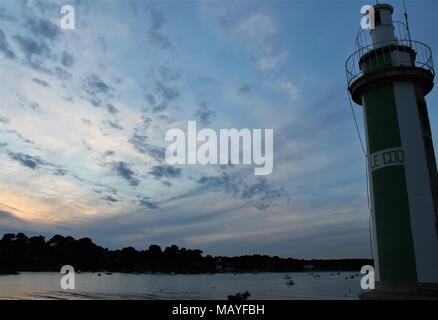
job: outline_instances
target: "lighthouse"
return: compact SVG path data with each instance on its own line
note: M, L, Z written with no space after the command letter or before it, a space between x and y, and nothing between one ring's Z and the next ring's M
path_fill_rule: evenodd
M370 190L372 237L372 243L376 282L376 290L372 297L390 298L401 295L414 296L428 296L437 294L438 280L438 179L436 162L427 107L425 97L433 90L435 73L432 58L432 51L427 45L411 39L410 33L405 23L393 21L394 8L388 4L375 4L374 9L374 28L360 31L356 40L356 52L351 55L346 63L348 89L353 101L363 108Z

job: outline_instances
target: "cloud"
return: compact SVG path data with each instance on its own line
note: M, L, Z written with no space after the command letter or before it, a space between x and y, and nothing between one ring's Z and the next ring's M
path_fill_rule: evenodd
M146 154L152 157L156 160L161 162L164 158L165 154L165 148L153 145L146 142L148 138L149 137L141 135L137 131L139 130L136 130L133 135L129 138L129 143L139 152L143 154Z
M0 20L9 21L13 21L14 19L14 17L8 14L4 8L2 7L0 7Z
M73 66L75 62L75 60L73 56L67 52L65 51L63 51L61 58L61 62L64 67L69 68Z
M0 218L4 219L3 218L9 219L8 218L16 219L14 218L16 218L15 215L12 214L12 213L2 210L0 210Z
M285 195L284 187L278 187L272 183L268 183L265 178L259 178L254 182L247 182L238 177L232 176L225 172L222 172L222 174L217 176L201 176L196 182L206 187L213 189L221 189L226 193L251 203L259 210L265 210L273 205Z
M169 67L161 65L162 66L158 66L158 73L161 80L166 82L178 80L180 77L181 76L179 72L176 72L170 69Z
M66 80L72 78L71 74L64 69L58 66L56 66L53 70L46 66L46 61L55 60L55 56L52 52L50 48L45 41L36 41L30 37L19 35L14 35L13 38L18 44L21 51L24 56L24 64L29 66L38 72L54 76L62 80Z
M30 104L29 107L33 110L37 112L41 112L41 106L36 102L34 102Z
M104 152L104 155L105 157L109 157L115 155L115 151L113 150L107 150Z
M0 116L0 123L4 124L8 124L10 121L10 119L6 117L2 116Z
M87 91L91 94L98 94L102 93L104 95L108 97L112 97L112 92L115 90L106 83L97 75L93 74L87 78Z
M198 179L197 183L214 188L219 188L224 190L225 192L233 194L239 194L241 191L241 187L242 181L239 179L237 179L224 172L220 176L203 176Z
M0 220L2 223L2 227L4 227L11 223L15 226L15 225L18 226L18 225L22 226L26 224L27 223L14 214L8 211L1 209L0 210ZM1 202L0 205L2 205ZM15 208L10 208L13 209ZM8 225L11 226L13 225Z
M180 92L177 88L167 85L165 82L161 81L156 81L155 86L158 95L162 98L162 102L158 105L155 106L153 110L155 113L163 111L167 108L170 103L176 100L180 97Z
M115 89L105 82L96 74L92 74L85 79L84 84L84 90L88 96L88 100L94 107L102 106L104 100L110 99L114 97Z
M264 71L275 71L278 69L283 65L286 60L287 56L287 51L282 51L284 52L277 52L270 54L264 55L258 58L257 62L259 67Z
M211 123L211 120L215 115L214 111L210 110L208 107L207 103L204 101L202 101L199 105L197 109L195 111L195 117L200 120L202 124L207 125Z
M152 113L158 113L163 111L167 109L170 104L174 102L180 98L181 94L180 90L174 85L174 81L178 80L181 76L179 72L175 72L166 66L157 66L155 73L156 80L155 81L155 93L146 93L145 98L147 102L152 108Z
M90 119L82 118L81 121L87 126L92 126L92 123Z
M95 150L94 149L92 145L84 139L82 139L82 144L85 146L86 150L91 151Z
M74 100L72 96L71 95L67 95L62 97L61 97L64 101L74 103Z
M106 201L108 203L115 203L119 201L118 199L110 195L108 195L102 198L102 199Z
M152 7L151 7L146 10L149 17L150 23L150 27L148 31L148 35L149 43L161 50L173 50L173 46L168 36L163 33L162 30L166 22L165 16L159 11Z
M62 67L57 66L52 69L46 65L47 61L55 62L57 59L57 55L52 52L51 48L53 47L52 43L56 41L60 33L59 27L50 21L36 18L27 18L25 25L31 36L17 34L12 37L18 45L24 57L23 63L33 68L35 71L54 76L61 80L68 80L73 76ZM64 51L61 55L60 62L65 67L71 67L74 63L74 58L68 53ZM1 34L0 36L0 44L1 42Z
M245 84L240 87L239 86L238 93L240 95L250 96L251 95L253 90L252 91L252 87L248 84Z
M173 48L171 43L168 37L165 35L159 32L157 32L151 31L149 34L149 38L151 43L161 49L165 50L169 50Z
M49 83L41 79L37 78L32 78L31 81L42 86L47 88L48 87L50 86Z
M270 207L276 200L280 198L285 194L283 188L276 188L273 184L269 184L265 178L259 178L255 183L247 185L246 184L242 191L241 196L242 200L243 199L251 200L255 198L259 198L257 200L256 207L261 210L264 210Z
M38 19L28 18L26 22L26 25L29 30L34 36L38 37L52 41L56 40L60 33L59 27L50 21L41 19Z
M10 47L9 43L8 43L6 35L2 29L0 29L0 52L1 52L7 57L11 59L15 59L16 55L15 54Z
M279 70L284 64L288 55L288 51L281 48L280 38L281 31L273 16L265 13L258 12L240 18L235 22L231 19L225 16L221 20L222 29L233 36L237 36L236 40L239 41L239 45L243 44L246 49L256 62L260 70L267 72L273 72Z
M29 144L37 148L39 148L35 142L25 137L21 134L15 130L5 130L1 132L3 132L8 133L14 135L25 144ZM7 121L9 121L8 117L7 119L6 117Z
M139 182L134 171L130 168L129 164L126 163L122 161L114 164L113 165L113 169L117 174L120 177L128 181L131 186L136 186L140 183Z
M17 42L21 50L30 64L33 65L36 63L32 58L36 56L40 57L42 56L49 57L51 53L50 48L43 42L38 42L29 37L18 35L14 35L13 37Z
M47 165L47 163L39 158L40 157L32 156L27 154L21 153L16 153L10 152L8 153L11 159L16 161L20 163L22 165L33 170L37 169L41 166Z
M32 155L21 152L14 152L9 150L5 150L5 152L9 157L10 159L15 161L19 163L19 164L32 170L43 170L48 173L56 176L61 177L67 175L81 182L85 182L95 184L94 182L83 179L73 172L71 172L59 165L44 160L37 156ZM33 143L34 142L28 142Z
M181 170L180 168L176 168L172 166L168 165L160 165L152 167L152 168L148 173L157 179L166 178L179 178L181 175Z
M114 115L118 113L119 113L119 111L115 106L110 103L107 103L106 106L107 110L110 114Z
M160 208L158 204L157 203L150 200L150 197L141 197L139 200L139 204L144 207L146 207L152 210L155 210Z
M73 77L72 75L64 69L58 66L57 66L52 69L46 66L46 61L54 60L55 58L49 46L43 41L36 41L29 37L20 35L16 35L12 37L17 42L20 49L24 57L23 63L29 66L38 72L54 76L61 80L67 80Z
M108 120L107 123L111 128L119 130L123 130L123 127L122 127L117 119L113 120Z
M58 67L55 67L53 74L59 79L63 80L67 80L71 78L72 78L72 76L69 72L62 68L57 66Z
M296 96L298 93L299 92L297 86L296 86L289 81L285 81L280 84L280 88L286 92L292 97L296 97Z
M146 94L146 97L145 95L146 100L149 104L153 106L156 105L157 102L154 96L155 95L150 94Z
M273 20L269 15L257 13L248 17L242 22L238 28L240 32L244 33L249 36L255 38L261 38L265 40L277 34L278 29Z
M56 176L65 176L68 172L68 171L62 168L59 168L55 170L53 174Z

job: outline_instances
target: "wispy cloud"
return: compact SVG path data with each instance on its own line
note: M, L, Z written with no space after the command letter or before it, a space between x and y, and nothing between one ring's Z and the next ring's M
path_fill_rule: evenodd
M203 125L208 125L212 122L211 121L213 117L214 119L215 113L213 110L209 109L208 105L206 101L201 101L198 106L198 107L195 111L195 118L199 119Z
M266 210L271 206L276 204L286 193L283 187L276 186L272 183L269 183L266 179L262 178L257 179L255 182L249 182L235 176L231 175L223 171L221 175L211 176L203 176L198 179L197 182L206 188L210 188L214 190L221 190L233 196L249 202L255 206L258 210Z
M2 52L7 58L14 59L16 56L14 50L13 52L10 45L8 42L6 35L2 29L0 29L0 52Z
M87 95L87 99L93 106L97 107L102 106L104 102L114 97L115 88L108 84L104 81L96 74L92 74L85 79L83 87L84 91Z
M145 207L151 210L155 210L160 208L158 204L159 203L154 202L150 200L150 197L140 197L139 202L139 204L143 207Z
M38 78L32 78L32 80L31 81L46 88L50 86L48 82Z
M132 170L130 165L126 163L121 161L114 164L113 165L113 169L119 177L123 178L124 179L129 182L130 185L135 187L139 184L139 180L138 180L134 171Z
M150 44L156 47L161 50L173 50L173 46L171 42L169 37L163 32L163 28L166 23L166 19L163 13L159 11L155 8L153 6L149 6L146 10L146 12L149 18L150 23L150 27L148 31L148 39Z
M181 168L176 168L172 166L168 165L160 165L152 167L152 168L148 173L152 176L158 179L165 178L179 178L181 175Z

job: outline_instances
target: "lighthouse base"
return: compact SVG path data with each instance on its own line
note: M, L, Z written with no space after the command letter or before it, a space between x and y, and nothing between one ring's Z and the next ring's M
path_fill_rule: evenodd
M380 282L377 282L375 290L366 291L360 294L360 299L363 300L438 300L438 284L415 284L417 285L407 284L403 285L397 284L392 284Z

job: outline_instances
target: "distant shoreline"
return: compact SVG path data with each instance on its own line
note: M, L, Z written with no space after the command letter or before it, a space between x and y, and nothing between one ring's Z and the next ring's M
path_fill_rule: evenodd
M365 265L373 265L373 261L369 259L315 259L307 260L264 255L248 255L232 257L204 255L201 250L181 248L175 245L167 247L163 250L158 245L152 244L147 249L139 251L132 247L114 250L110 250L94 244L90 238L82 238L77 240L70 236L55 235L49 241L42 236L28 237L22 233L15 234L9 233L3 235L0 241L0 274L13 274L17 272L59 272L63 265L72 265L77 272L114 272L139 274L146 273L179 274L210 274L233 273L268 273L307 272L357 272Z
M326 270L320 271L316 270L312 271L294 271L286 272L274 271L252 272L247 271L239 272L216 272L194 273L177 273L155 272L128 272L116 271L101 270L97 271L80 271L76 273L83 274L103 274L110 272L112 276L112 274L120 274L143 275L147 274L150 275L212 275L216 275L223 274L228 275L232 274L236 275L245 274L270 274L301 273L313 274L338 273L358 273L358 270L345 270L341 271L335 270ZM18 275L21 273L59 273L59 270L16 270L18 271L6 272L0 272L0 276L5 275Z

